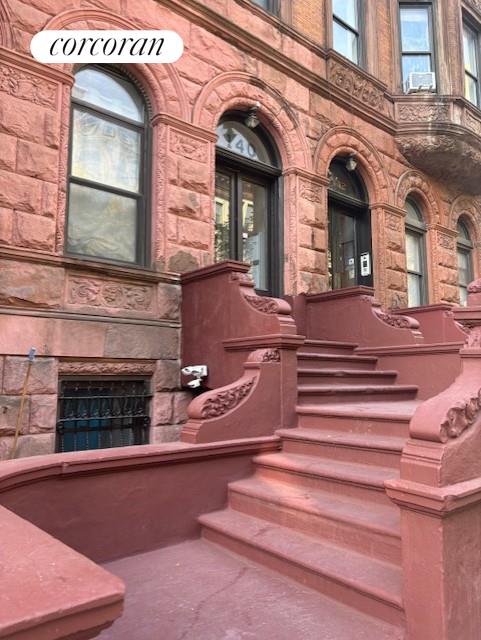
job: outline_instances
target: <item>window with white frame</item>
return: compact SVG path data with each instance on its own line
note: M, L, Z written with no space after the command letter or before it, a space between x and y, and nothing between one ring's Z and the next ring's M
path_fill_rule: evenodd
M403 87L407 87L410 74L435 72L434 59L432 5L427 2L419 2L415 3L401 2L399 6L402 73Z
M333 49L356 64L361 64L359 0L333 0L332 4L333 14Z
M479 49L479 35L476 30L465 22L463 25L463 43L464 65L464 78L465 96L470 102L479 107L480 103L479 96L479 67L478 63Z
M408 291L408 306L413 307L427 304L427 286L425 250L425 237L426 229L422 215L418 206L415 201L411 199L407 199L405 205L407 215L405 224L406 246L406 256Z
M460 304L464 306L467 304L468 286L473 279L472 256L473 245L471 239L467 225L460 219L457 225L457 252L458 274L458 281Z

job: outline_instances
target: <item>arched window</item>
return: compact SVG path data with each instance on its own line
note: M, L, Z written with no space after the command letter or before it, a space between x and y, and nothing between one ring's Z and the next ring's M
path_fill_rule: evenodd
M72 96L72 108L68 216L66 250L72 255L118 262L145 265L148 259L147 252L146 196L149 188L146 169L147 129L147 109L144 99L136 87L128 78L109 68L91 66L82 68L76 73Z
M405 201L406 215L405 227L406 241L406 256L408 287L408 306L413 307L422 305L428 303L426 267L426 258L425 237L426 229L423 218L419 208L414 200L409 198Z
M472 255L473 244L472 243L467 225L460 219L457 224L457 250L459 294L461 305L467 305L467 291L469 283L473 280Z
M281 295L282 244L281 239L282 216L279 211L279 188L280 164L277 152L267 133L259 122L254 112L226 114L217 128L215 211L215 260L220 261L228 259L242 260L251 264L251 272L257 291L273 295Z
M371 229L370 214L365 187L360 177L356 171L356 161L352 158L337 158L333 160L329 168L328 215L328 257L329 279L330 289L337 289L360 285L371 286L373 280L371 258Z

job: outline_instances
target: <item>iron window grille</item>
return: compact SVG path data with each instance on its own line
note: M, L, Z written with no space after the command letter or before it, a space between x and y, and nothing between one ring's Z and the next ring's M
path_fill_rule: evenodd
M60 382L58 406L58 417L56 427L56 452L65 452L147 444L150 424L150 386L148 380L138 379L108 380L64 380Z

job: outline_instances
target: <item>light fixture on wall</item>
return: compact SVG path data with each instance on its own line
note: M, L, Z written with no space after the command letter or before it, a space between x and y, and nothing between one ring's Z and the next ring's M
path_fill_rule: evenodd
M257 111L260 106L260 102L256 102L251 108L248 113L245 119L245 123L248 128L253 129L257 127L261 123L257 115Z
M357 167L357 162L355 156L355 154L353 154L348 157L346 164L346 169L351 172L354 171Z

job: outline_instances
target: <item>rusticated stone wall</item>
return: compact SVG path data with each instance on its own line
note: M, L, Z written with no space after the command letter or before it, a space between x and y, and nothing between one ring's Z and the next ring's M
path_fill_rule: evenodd
M34 366L48 371L40 386L29 390L21 447L24 454L52 449L58 379L63 375L145 375L153 380L152 441L176 438L190 397L179 386L180 293L179 274L212 263L214 239L213 208L216 126L223 113L230 109L246 110L259 101L259 117L278 147L282 165L283 207L276 214L282 217L284 281L285 293L318 292L328 288L327 241L327 193L329 164L335 156L355 154L369 197L372 213L374 280L377 296L384 305L400 308L407 304L404 220L405 197L415 197L426 219L429 302L458 302L455 228L460 215L469 226L474 244L474 274L480 276L481 200L446 181L431 178L411 164L401 152L396 137L399 128L426 118L445 118L447 108L396 102L400 77L396 40L398 27L394 0L380 0L373 11L369 2L365 18L365 68L356 67L331 50L330 0L283 2L280 17L271 16L248 0L76 0L74 9L57 0L0 0L0 355L3 359L0 434L4 455L20 395L12 379L20 379L29 347L36 346L40 355ZM149 97L152 132L151 265L142 270L64 256L70 103L73 68L67 65L42 65L30 58L29 45L33 34L42 29L115 28L175 29L184 38L185 54L175 65L130 65L128 70ZM456 30L458 2L440 5L450 40L438 52L460 49ZM452 76L440 78L440 86L449 88Z

